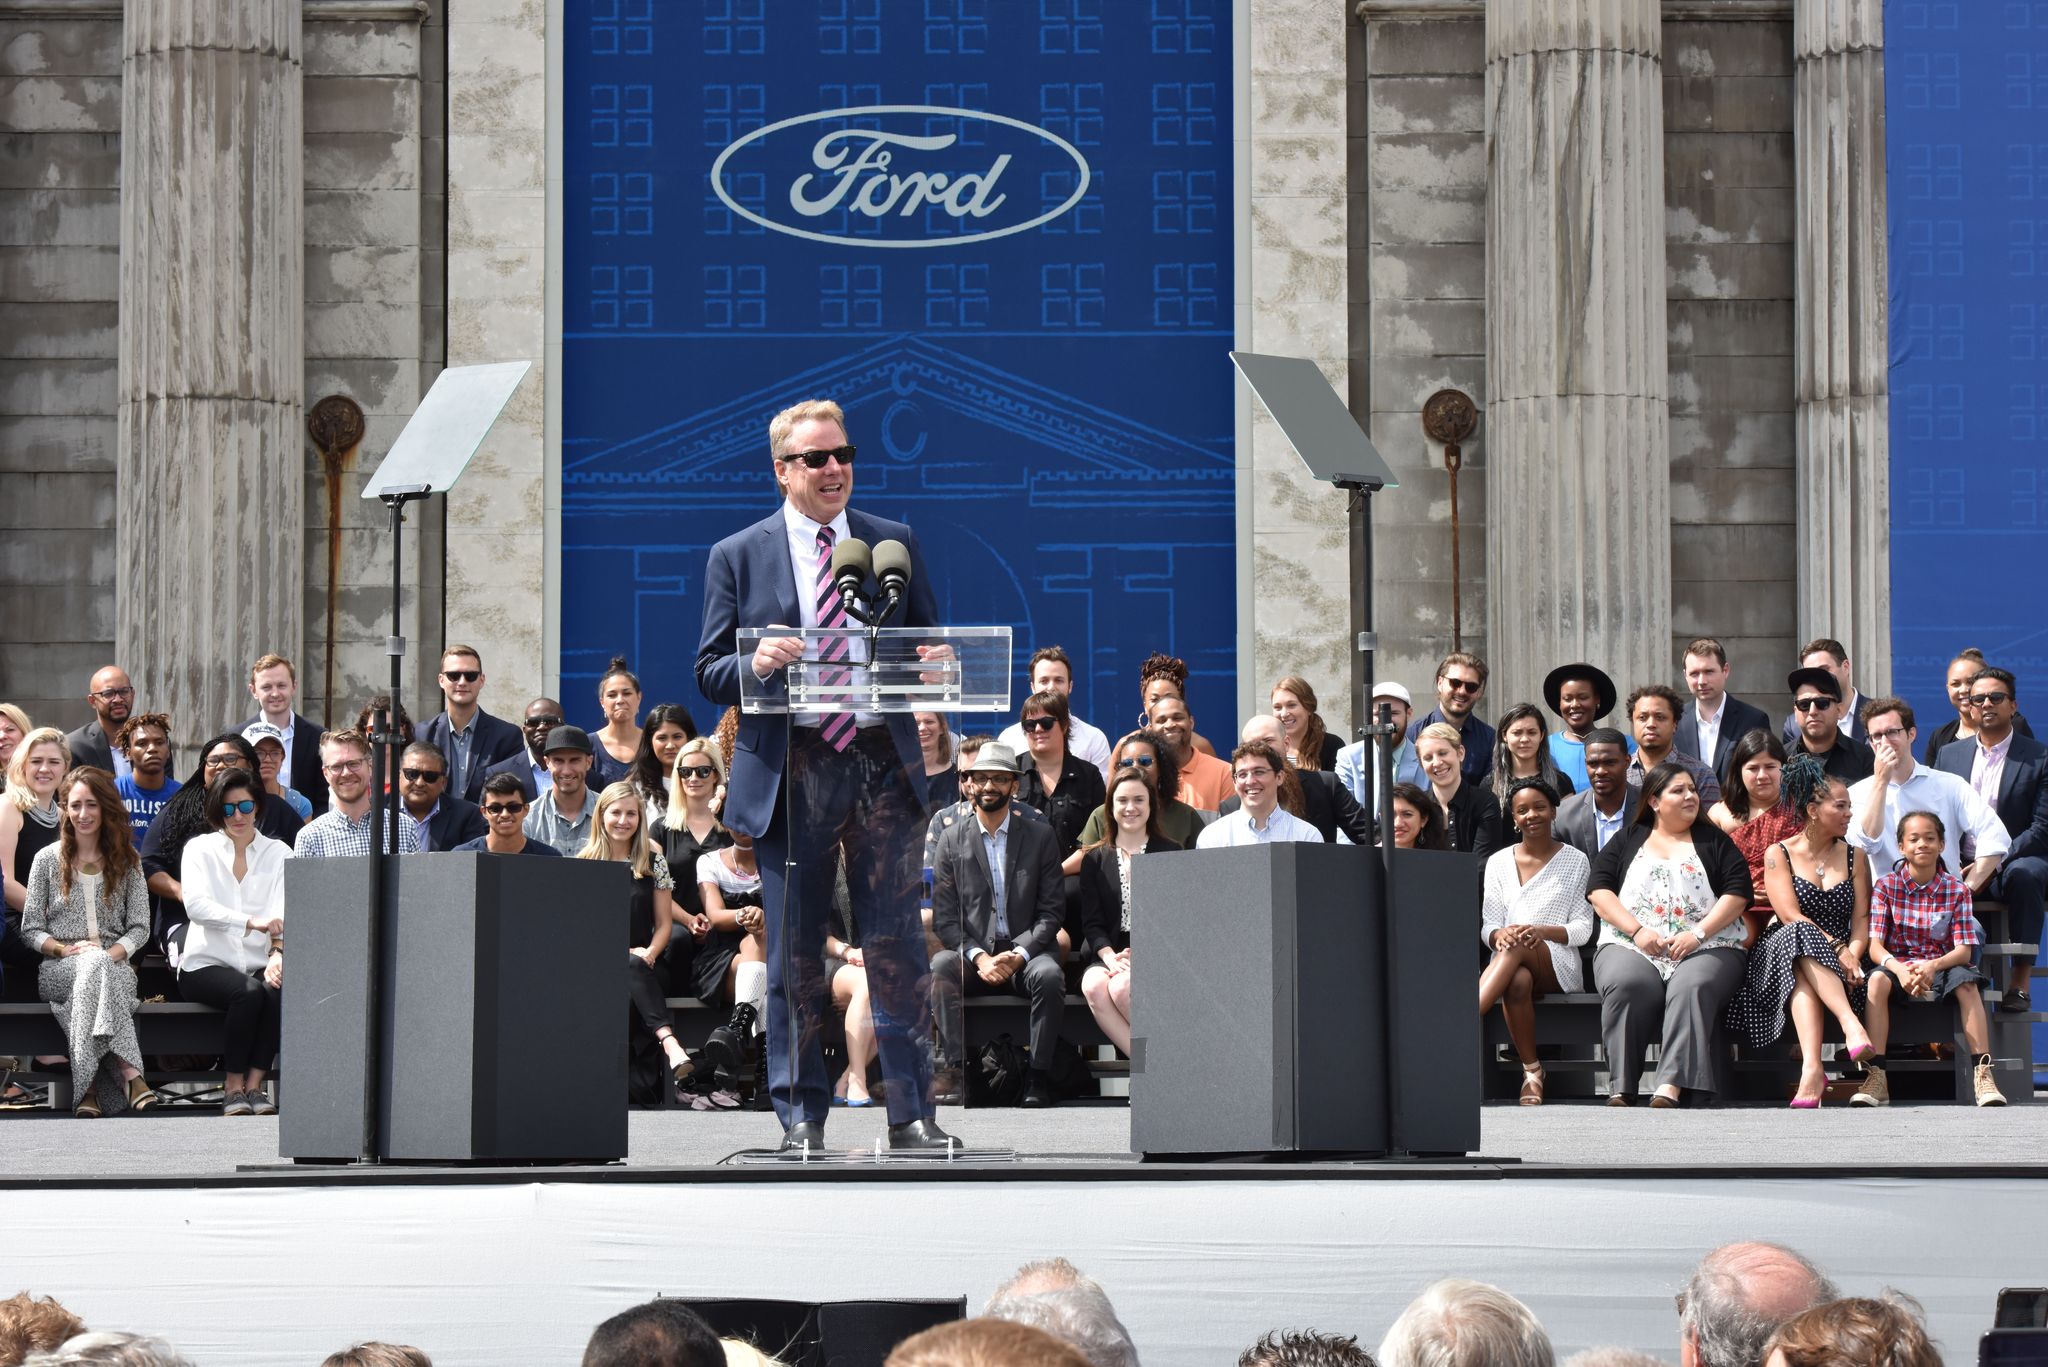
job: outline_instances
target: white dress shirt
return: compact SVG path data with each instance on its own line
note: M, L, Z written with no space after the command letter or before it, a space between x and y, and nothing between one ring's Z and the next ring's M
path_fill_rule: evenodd
M188 841L183 853L180 880L189 923L182 954L174 966L182 970L219 965L245 974L260 971L266 964L270 946L269 935L247 930L248 921L266 921L284 914L283 871L289 852L282 842L257 833L246 851L246 875L238 882L233 876L234 846L225 832L210 832Z
M823 528L829 525L834 535L833 546L841 545L850 534L848 516L843 508L830 524L821 524L796 510L793 504L785 500L783 511L801 621L796 625L815 629L820 623L817 601L817 584L820 561L817 537ZM863 640L849 640L846 660L861 661L868 659L867 643ZM805 712L795 716L795 725L819 727L825 720L823 713ZM855 714L855 725L863 727L878 724L883 720L877 713L859 712ZM806 659L819 659L817 645L811 644L805 650ZM845 625L858 626L850 617Z
M1696 699L1694 705L1695 720L1698 733L1698 753L1700 758L1711 766L1718 742L1719 729L1726 711L1727 696L1724 691L1719 705L1712 717L1707 717Z
M1203 828L1195 843L1198 850L1285 842L1324 843L1320 832L1309 823L1276 806L1263 826L1254 825L1250 815L1240 806L1237 810L1220 817Z
M2010 838L1992 806L1964 778L1917 763L1903 781L1896 777L1885 787L1882 830L1878 839L1867 836L1862 827L1871 802L1876 778L1861 779L1849 789L1853 809L1848 839L1870 859L1873 880L1891 871L1900 856L1896 839L1897 825L1904 814L1929 811L1940 818L1945 831L1944 861L1949 872L1960 878L1963 871L1961 840L1966 833L1973 838L1974 858L1997 858L2010 849Z
M1072 754L1102 771L1106 779L1110 776L1111 746L1105 733L1069 712L1068 747ZM1028 756L1029 748L1021 723L1012 723L997 738L999 742L1011 748L1015 755Z

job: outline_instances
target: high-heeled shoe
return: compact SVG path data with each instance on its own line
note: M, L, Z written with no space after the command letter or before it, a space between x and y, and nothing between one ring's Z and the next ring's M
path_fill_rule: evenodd
M1539 1065L1523 1065L1524 1077L1520 1090L1519 1103L1522 1106L1540 1106L1544 1104L1544 1088L1546 1077L1545 1069Z
M127 1082L127 1095L130 1108L138 1112L150 1109L156 1105L160 1098L140 1074Z
M1847 1055L1852 1062L1860 1064L1870 1057L1876 1052L1874 1044L1866 1037L1861 1045L1848 1046Z

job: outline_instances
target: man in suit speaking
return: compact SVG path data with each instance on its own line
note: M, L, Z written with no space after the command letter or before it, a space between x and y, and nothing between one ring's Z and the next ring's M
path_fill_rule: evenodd
M928 971L918 900L922 882L923 762L912 715L859 713L772 715L741 713L723 815L726 826L755 837L766 919L768 1069L771 1098L785 1130L784 1150L819 1149L832 1096L818 1036L827 1000L821 946L842 851L854 920L860 928L893 1148L945 1148L954 1143L932 1120ZM913 571L898 625L929 626L936 622L936 599L914 535L907 526L848 509L855 456L837 403L809 400L782 411L769 422L770 460L785 502L774 514L714 545L707 563L703 633L695 669L700 690L716 705L742 702L742 670L750 670L761 692L786 689L785 668L806 654L801 637L768 635L743 655L736 636L741 628L791 629L851 625L830 582L831 551L847 538L901 541L909 550ZM866 646L856 642L847 654L860 659ZM927 659L944 648L920 646Z

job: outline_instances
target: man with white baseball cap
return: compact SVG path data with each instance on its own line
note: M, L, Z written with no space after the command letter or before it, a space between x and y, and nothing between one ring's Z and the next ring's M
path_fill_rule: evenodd
M1412 711L1412 699L1408 689L1397 681L1375 683L1370 704L1376 719L1378 706L1383 700L1389 705L1393 724L1400 739L1394 754L1395 780L1425 786L1413 744L1405 738ZM1376 813L1375 778L1380 768L1376 741L1369 749L1367 740L1360 740L1340 748L1334 769L1339 781L1368 813Z

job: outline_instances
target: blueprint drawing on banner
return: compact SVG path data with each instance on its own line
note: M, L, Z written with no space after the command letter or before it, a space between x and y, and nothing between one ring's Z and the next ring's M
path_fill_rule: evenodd
M629 657L654 701L685 701L705 726L715 719L691 679L708 547L777 506L765 432L771 414L802 398L832 398L845 407L856 459L854 506L913 525L930 566L943 621L1015 628L1019 674L1030 648L1057 642L1074 658L1077 711L1116 735L1136 723L1138 662L1163 649L1189 661L1191 707L1222 717L1234 706L1236 647L1230 7L1224 0L566 0L561 689L573 720L595 717L595 682L614 652Z

